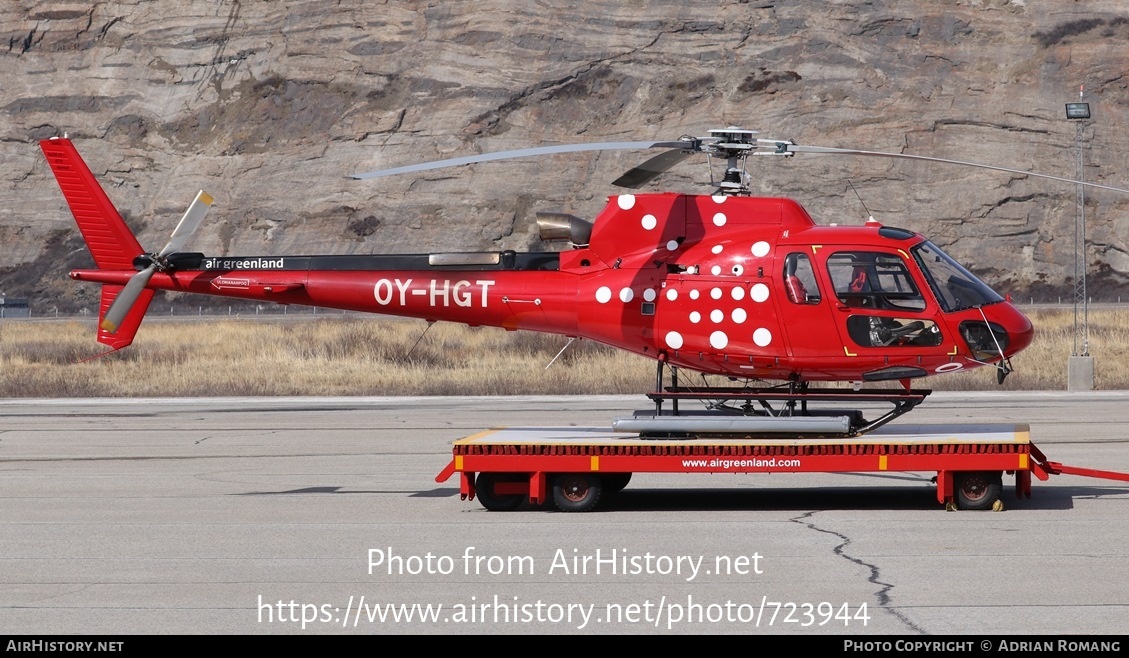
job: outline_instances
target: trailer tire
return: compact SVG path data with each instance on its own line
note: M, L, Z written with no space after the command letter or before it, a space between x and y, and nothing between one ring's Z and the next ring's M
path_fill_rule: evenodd
M589 512L597 506L604 488L600 476L588 473L567 473L556 475L553 479L552 493L555 505L561 512Z
M526 477L522 474L479 473L475 482L476 495L483 507L490 511L511 511L517 509L525 501L526 496L514 494L495 494L494 485L501 482L519 482Z
M955 483L955 491L958 505L960 509L969 510L991 510L1002 495L1002 473L998 471L984 471L982 472L964 472L956 474Z

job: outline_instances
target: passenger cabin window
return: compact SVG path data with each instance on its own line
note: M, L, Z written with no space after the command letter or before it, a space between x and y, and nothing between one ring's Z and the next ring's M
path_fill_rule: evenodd
M786 256L784 270L784 284L786 293L790 301L799 304L818 304L821 298L811 262L807 255L802 253L793 253Z
M836 295L840 302L849 307L882 310L920 311L925 309L926 303L902 259L896 255L872 252L838 252L828 257L827 267Z

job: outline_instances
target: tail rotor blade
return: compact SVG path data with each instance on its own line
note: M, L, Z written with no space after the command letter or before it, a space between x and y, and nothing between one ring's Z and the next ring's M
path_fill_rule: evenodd
M170 241L157 256L162 257L181 251L197 229L213 203L213 198L202 189L198 193L178 224L171 237Z
M103 330L112 333L116 332L118 328L126 317L145 288L158 266L154 263L133 275L109 307L100 325Z
M139 271L131 277L111 304L100 324L101 329L110 333L115 333L129 313L154 274L160 268L165 256L179 252L195 233L213 202L213 198L201 189L187 209L174 231L169 242L145 269Z

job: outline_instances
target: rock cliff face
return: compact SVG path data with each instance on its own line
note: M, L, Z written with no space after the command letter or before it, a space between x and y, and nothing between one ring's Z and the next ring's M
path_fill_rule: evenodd
M31 299L36 308L90 306L98 291L69 281L65 271L90 262L35 140L66 132L77 145L147 249L160 249L197 189L207 189L217 200L193 248L211 255L254 255L539 248L533 223L536 211L563 211L590 218L601 209L617 175L655 153L601 152L512 160L368 181L348 180L347 174L460 155L573 142L671 139L733 124L802 143L968 160L1074 178L1078 164L1077 131L1083 131L1085 180L1129 188L1129 80L1129 10L1121 0L1028 3L1022 0L728 1L713 3L595 1L573 9L509 0L462 3L327 1L7 0L0 13L0 292ZM980 169L872 158L800 156L792 159L759 158L752 162L756 193L796 197L819 222L860 223L867 217L849 182L877 220L926 234L1004 293L1069 298L1073 287L1076 186ZM1098 190L1085 193L1090 293L1097 300L1129 295L1129 195ZM705 161L692 158L646 189L708 193L709 173ZM1094 118L1082 124L1065 119L1064 103L1077 100L1082 84Z

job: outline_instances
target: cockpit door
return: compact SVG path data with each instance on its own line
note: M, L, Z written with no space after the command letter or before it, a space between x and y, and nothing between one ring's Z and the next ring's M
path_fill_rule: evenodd
M925 292L924 282L920 280L907 255L900 251L888 252L860 249L839 249L827 254L824 264L831 288L829 292L836 317L835 324L840 333L846 355L874 361L875 374L870 379L902 379L902 375L919 376L927 374L914 372L915 363L924 364L924 356L936 357L945 350L944 327L938 321L939 308Z

